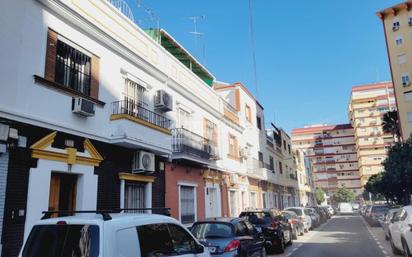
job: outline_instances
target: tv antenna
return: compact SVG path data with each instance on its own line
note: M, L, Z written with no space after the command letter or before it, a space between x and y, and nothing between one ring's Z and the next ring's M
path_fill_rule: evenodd
M198 60L198 42L199 38L203 37L204 35L204 33L198 31L197 28L197 24L199 20L203 20L205 19L205 15L200 15L202 16L192 16L187 18L191 20L192 20L194 25L194 31L190 32L188 32L194 36L195 51L195 55ZM205 57L205 52L203 48L203 60Z

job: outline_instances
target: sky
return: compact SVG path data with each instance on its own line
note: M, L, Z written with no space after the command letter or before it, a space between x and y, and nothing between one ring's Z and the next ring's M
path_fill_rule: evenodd
M159 0L126 0L133 12L135 21L144 28L157 26L146 10L150 10L159 21L160 27L166 30L188 50L196 56L218 80L230 83L241 82L256 96L265 109L265 124L272 122L289 132L294 128L315 124L348 123L347 107L352 86L390 80L390 73L382 23L376 15L377 11L398 4L401 0L297 0L293 1L279 0L251 0L253 21L254 47L251 39L249 5L249 0L179 0L175 1ZM194 35L189 33L194 30L193 16L205 16L197 24L197 30L203 34L196 45ZM252 54L255 48L257 83L255 83Z

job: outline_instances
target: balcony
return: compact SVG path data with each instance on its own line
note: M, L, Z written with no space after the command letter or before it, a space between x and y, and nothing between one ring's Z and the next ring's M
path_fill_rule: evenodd
M112 111L111 120L124 119L128 119L135 122L158 130L170 134L170 130L169 128L171 124L171 120L159 114L149 110L136 103L133 101L128 101L124 100L122 101L117 101L112 103Z
M176 128L172 130L172 158L175 159L186 159L186 160L203 164L209 164L210 161L217 159L217 148L210 140L190 131L183 128Z

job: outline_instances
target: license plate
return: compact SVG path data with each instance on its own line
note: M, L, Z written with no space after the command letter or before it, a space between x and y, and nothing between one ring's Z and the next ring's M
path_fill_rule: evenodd
M210 253L214 253L216 251L216 247L207 247L207 249L208 249Z

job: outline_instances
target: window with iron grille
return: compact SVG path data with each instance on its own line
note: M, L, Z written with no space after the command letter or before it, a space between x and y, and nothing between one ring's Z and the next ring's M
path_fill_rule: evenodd
M85 54L71 46L61 41L57 41L56 54L55 79L56 82L66 87L74 90L89 96L90 94L91 72L91 57Z
M125 183L124 202L124 208L128 209L145 208L145 188L146 184L142 183L127 182Z
M180 186L180 219L183 224L192 223L195 221L196 214L195 201L195 187L191 186Z

